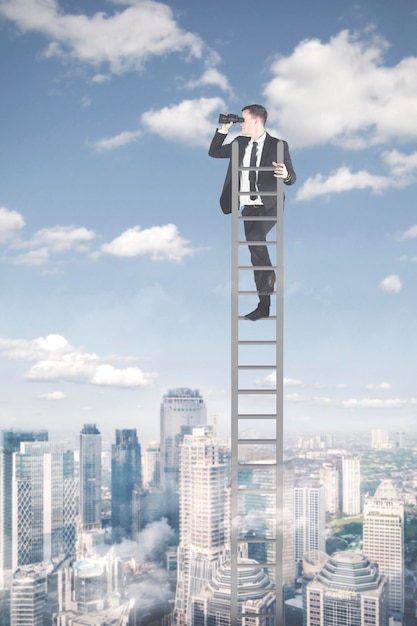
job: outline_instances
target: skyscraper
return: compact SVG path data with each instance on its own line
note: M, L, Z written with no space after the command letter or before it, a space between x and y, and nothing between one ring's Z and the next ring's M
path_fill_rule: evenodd
M404 502L399 497L391 481L383 480L378 487L374 496L365 498L364 505L363 552L368 558L378 563L380 571L388 577L389 598L389 614L401 621L404 609Z
M13 453L19 450L21 441L48 441L48 434L46 430L32 431L26 431L4 430L0 432L0 590L9 584L8 578L11 580L12 556L12 552L13 500L12 495L13 473Z
M185 434L191 432L193 426L205 425L207 421L206 407L202 397L197 389L182 388L170 389L163 399L160 415L161 457L161 480L163 488L174 492L178 491L179 479L179 446Z
M54 442L22 442L20 451L14 453L13 497L14 504L13 517L13 569L23 565L35 564L44 561L75 555L76 525L76 496L74 474L74 460L72 451L66 451L65 444Z
M11 597L10 622L11 626L44 626L45 622L44 617L46 598L46 571L39 567L31 567L21 568L14 574L11 589Z
M175 611L178 624L192 624L190 598L212 579L214 573L226 557L226 543L228 539L227 523L229 508L227 493L227 467L219 457L219 445L209 426L193 428L192 434L185 436L181 445L180 456L180 539L178 551L178 573L175 606Z
M159 442L151 442L146 445L142 458L143 478L143 486L152 488L160 486L160 446Z
M344 514L353 516L358 515L361 511L361 501L360 486L361 482L360 465L360 458L355 458L344 457L341 459L342 483L342 488L341 509Z
M136 429L116 429L116 442L112 446L111 475L112 513L112 527L113 535L117 538L133 538L133 528L138 526L133 520L135 508L136 495L142 487L141 466L141 448L137 436Z
M371 432L371 447L374 449L387 449L391 447L389 440L389 433L387 430L379 429L373 429Z
M80 512L82 531L97 530L101 529L101 434L95 424L85 424L80 434Z
M294 491L295 495L294 502L295 526L295 559L297 563L301 564L305 553L313 551L325 552L325 500L324 485L316 487L297 487Z
M339 471L335 465L331 463L325 463L319 470L319 482L324 485L325 495L325 502L326 512L334 514L339 510Z
M385 577L379 573L377 565L369 562L367 558L354 551L337 552L331 556L319 574L306 586L306 626L388 626L387 597L387 582Z

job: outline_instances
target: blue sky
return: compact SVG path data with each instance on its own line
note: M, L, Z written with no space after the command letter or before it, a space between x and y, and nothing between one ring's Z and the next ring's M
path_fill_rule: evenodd
M0 244L1 248L0 417L2 426L40 426L77 432L84 422L95 421L104 433L118 427L137 427L141 441L159 437L159 407L163 393L174 386L198 387L206 400L210 420L216 416L220 434L228 434L230 361L230 219L221 213L218 200L227 164L206 154L220 112L239 112L246 103L262 102L269 111L268 130L288 141L299 180L287 193L285 216L285 414L287 432L383 428L413 432L417 410L416 354L417 350L417 2L377 0L350 4L325 0L314 2L198 2L110 1L0 0Z

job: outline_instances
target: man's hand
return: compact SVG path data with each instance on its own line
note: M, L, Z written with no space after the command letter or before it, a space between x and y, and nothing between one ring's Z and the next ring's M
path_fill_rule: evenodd
M289 174L286 165L283 163L272 162L272 165L276 168L273 173L273 176L277 178L281 178L285 180L289 178Z
M227 133L233 125L233 122L231 122L227 124L223 124L220 129L223 132Z

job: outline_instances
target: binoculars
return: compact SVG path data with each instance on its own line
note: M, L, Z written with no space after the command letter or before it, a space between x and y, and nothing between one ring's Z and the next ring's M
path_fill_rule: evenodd
M219 116L218 123L221 124L236 123L240 123L245 122L243 118L235 114L220 114Z

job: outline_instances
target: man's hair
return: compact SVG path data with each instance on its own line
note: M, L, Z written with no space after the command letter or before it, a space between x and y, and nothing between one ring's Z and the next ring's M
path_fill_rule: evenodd
M242 108L242 112L246 110L248 110L253 117L261 118L263 122L264 126L266 124L268 113L267 115L267 111L262 105L258 104L252 104L246 106Z

